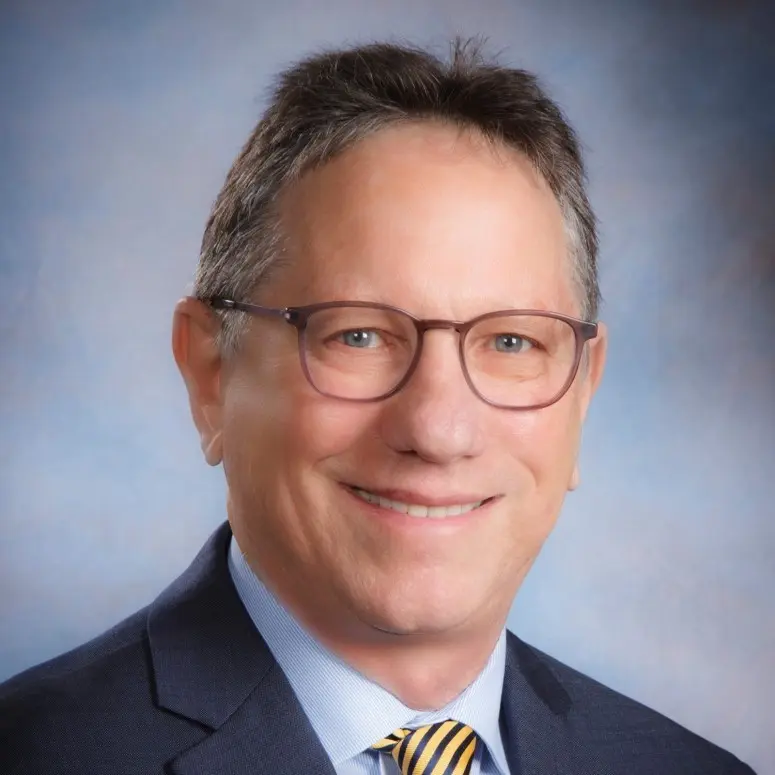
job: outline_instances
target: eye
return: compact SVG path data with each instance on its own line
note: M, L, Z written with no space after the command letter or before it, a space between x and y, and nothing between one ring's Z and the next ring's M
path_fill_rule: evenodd
M376 331L367 329L352 330L344 331L337 335L338 340L348 347L363 349L379 347L381 338Z
M494 342L495 349L499 352L508 353L520 353L530 349L535 345L529 340L514 333L504 333L494 336Z

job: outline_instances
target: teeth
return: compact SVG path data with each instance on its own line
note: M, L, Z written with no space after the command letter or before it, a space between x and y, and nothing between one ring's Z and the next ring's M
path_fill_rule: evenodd
M352 492L365 501L372 504L414 517L423 518L442 519L449 516L456 516L467 513L480 506L483 501L465 504L458 504L446 507L440 506L429 507L421 505L404 503L384 498L364 490L352 487Z
M382 508L388 508L405 513L409 512L410 507L404 504L380 497L375 499Z

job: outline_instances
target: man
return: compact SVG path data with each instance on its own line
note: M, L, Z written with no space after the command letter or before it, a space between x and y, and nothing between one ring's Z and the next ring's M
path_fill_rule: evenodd
M504 625L515 594L554 525L566 492L578 483L577 457L582 423L603 371L607 331L597 318L596 234L574 133L531 75L483 62L473 48L457 44L450 65L408 47L376 45L312 57L284 73L272 102L229 173L205 232L194 297L179 302L174 315L173 345L207 463L223 465L228 487L227 519L183 575L152 604L95 641L9 681L0 691L3 773L261 773L567 775L751 773L738 759L657 714L585 677L507 633Z

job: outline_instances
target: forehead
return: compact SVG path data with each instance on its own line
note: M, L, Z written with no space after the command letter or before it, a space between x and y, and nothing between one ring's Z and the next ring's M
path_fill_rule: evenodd
M577 305L571 288L564 223L558 204L549 187L524 156L512 149L497 146L470 132L443 125L415 124L388 128L370 136L325 165L309 173L285 191L279 206L289 262L274 288L285 297L278 303L297 304L337 299L363 299L395 304L420 315L464 317L499 308L546 308L575 314Z

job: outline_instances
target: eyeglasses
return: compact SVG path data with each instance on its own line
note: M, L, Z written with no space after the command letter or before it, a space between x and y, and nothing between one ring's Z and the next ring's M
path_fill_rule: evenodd
M379 401L393 396L407 384L420 361L425 332L434 329L454 329L458 334L460 359L464 376L472 391L483 401L495 407L514 410L540 409L557 402L568 390L576 377L585 343L598 335L598 324L551 312L532 310L506 310L487 313L466 322L418 319L404 310L387 305L355 301L329 302L297 307L273 308L218 297L203 300L215 309L240 311L255 316L281 318L297 329L299 354L303 372L314 389L325 396L356 402Z

